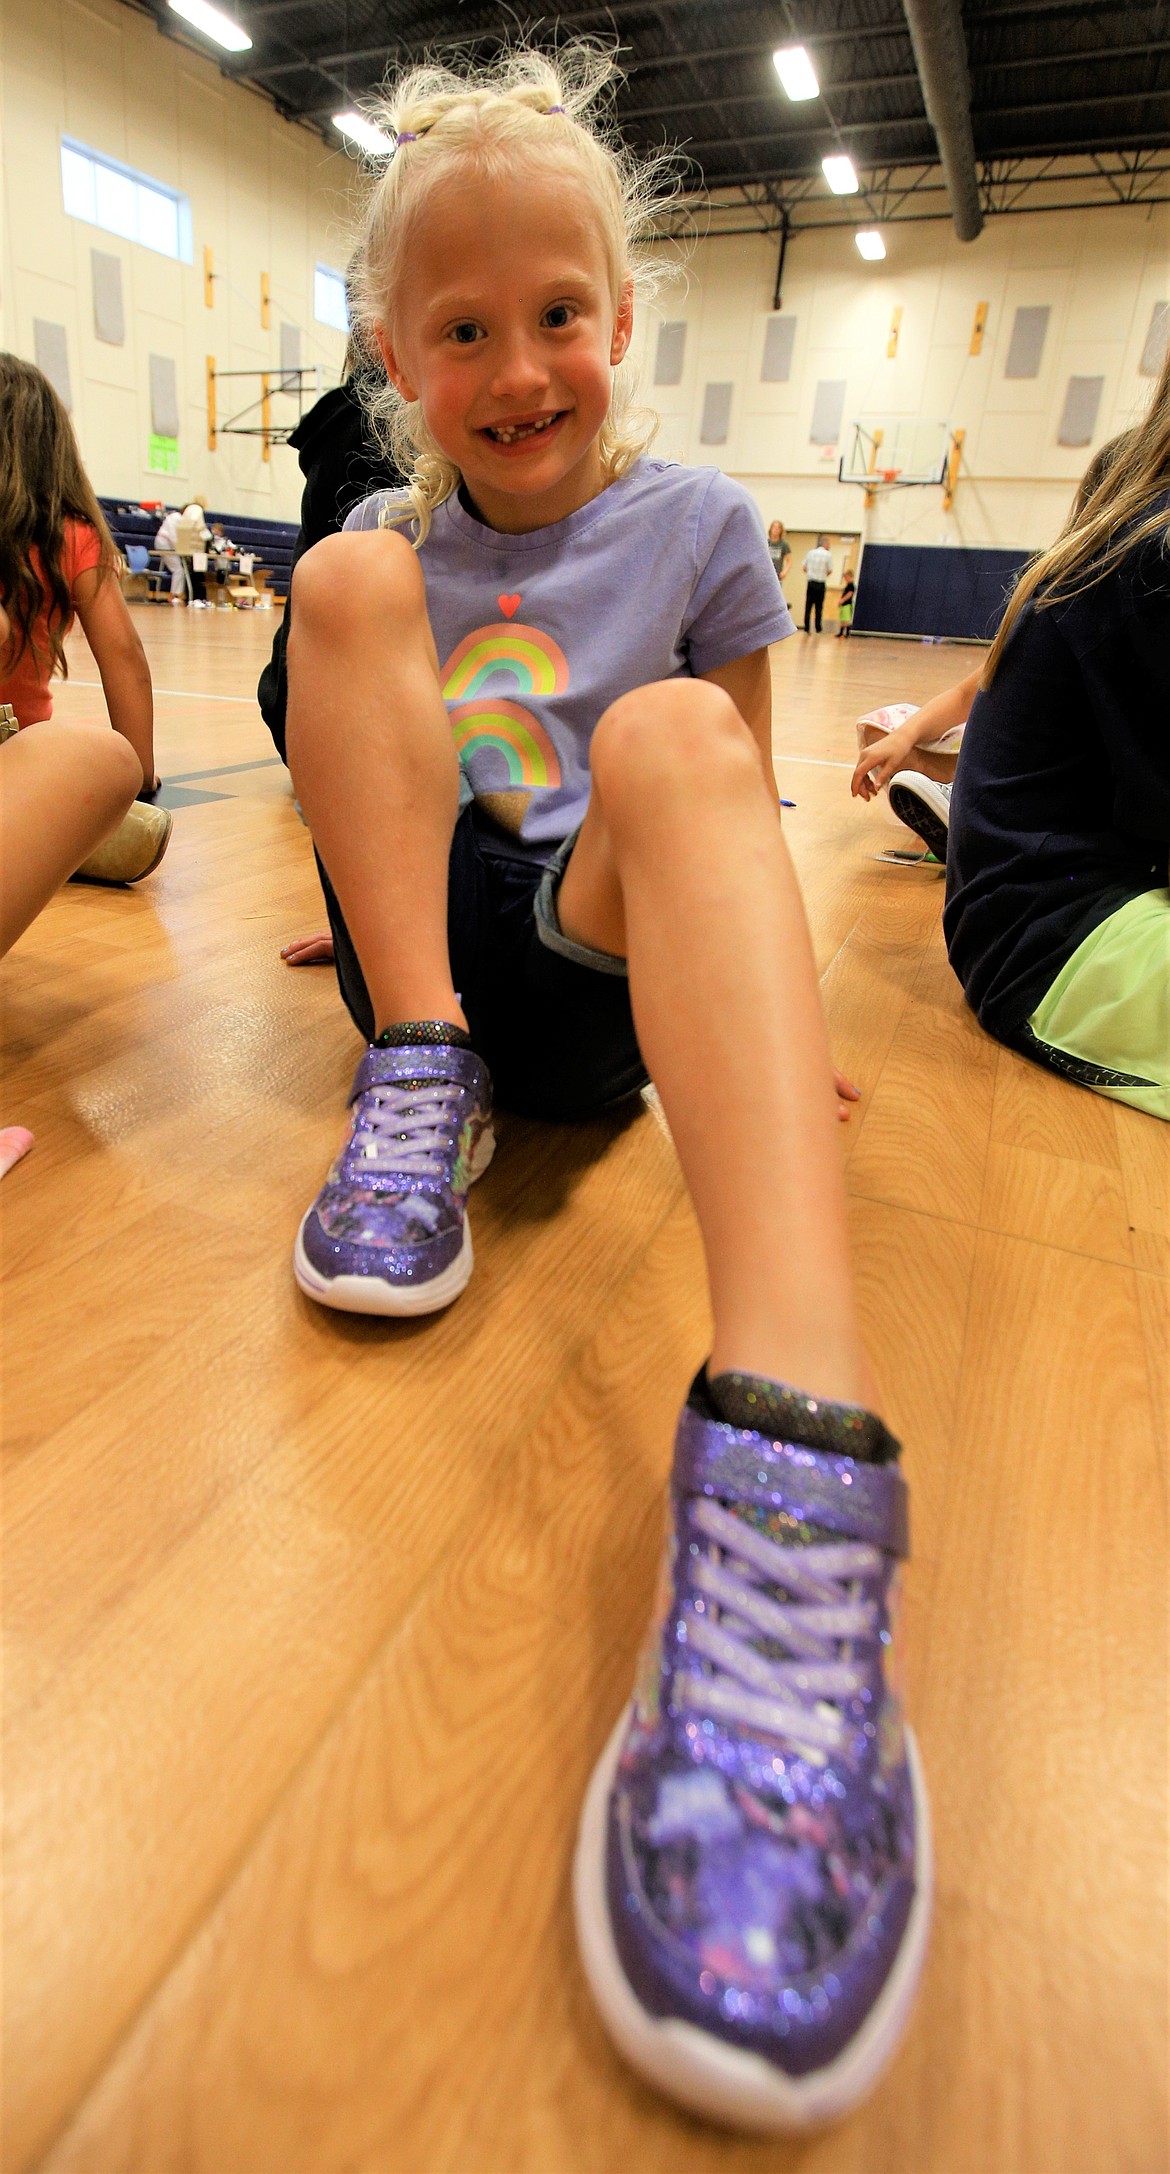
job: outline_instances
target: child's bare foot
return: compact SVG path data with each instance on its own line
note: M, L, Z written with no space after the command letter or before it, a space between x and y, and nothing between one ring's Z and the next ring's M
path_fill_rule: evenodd
M19 1125L0 1129L0 1177L6 1174L34 1145L34 1135L27 1129Z
M332 964L334 960L334 947L331 933L326 932L295 939L281 949L281 957L289 966L298 967L319 964Z

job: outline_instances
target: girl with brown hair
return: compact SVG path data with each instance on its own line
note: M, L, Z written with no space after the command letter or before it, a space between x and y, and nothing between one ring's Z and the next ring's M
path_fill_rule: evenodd
M99 670L112 727L128 743L141 773L136 786L145 801L158 789L153 740L153 703L149 666L121 593L118 556L81 460L68 414L43 372L12 354L0 353L0 599L8 629L0 645L0 705L7 705L21 732L52 719L52 677L68 675L63 642L78 617ZM106 881L135 881L158 864L169 838L170 818L162 809L132 807L82 872Z
M1170 354L1144 420L1102 451L1057 541L1025 570L1005 613L968 720L951 801L945 929L950 959L982 1024L999 1039L1073 1080L1163 1118L1170 1118L1170 734Z

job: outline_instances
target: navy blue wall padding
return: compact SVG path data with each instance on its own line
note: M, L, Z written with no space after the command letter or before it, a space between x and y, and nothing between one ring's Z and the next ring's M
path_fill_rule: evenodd
M1021 550L905 546L876 543L866 545L861 563L853 625L860 632L989 640L994 634L1015 579L1032 554Z
M222 522L226 534L242 549L253 554L258 565L268 569L271 587L278 598L287 596L291 574L292 558L298 532L297 524L228 514L209 509L206 520ZM125 553L132 544L151 547L162 518L161 514L146 511L136 504L109 498L100 498L100 502L116 546Z

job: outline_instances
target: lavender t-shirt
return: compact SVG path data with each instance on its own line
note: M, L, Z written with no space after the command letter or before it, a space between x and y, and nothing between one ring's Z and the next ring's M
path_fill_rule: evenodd
M795 632L774 574L758 510L747 492L720 471L644 458L585 507L559 522L525 535L506 535L486 527L453 496L440 506L419 555L443 688L464 773L464 793L526 851L545 857L582 822L590 792L589 743L600 714L620 695L648 682L709 672ZM377 528L382 510L402 505L400 495L381 491L363 501L344 522L347 530Z

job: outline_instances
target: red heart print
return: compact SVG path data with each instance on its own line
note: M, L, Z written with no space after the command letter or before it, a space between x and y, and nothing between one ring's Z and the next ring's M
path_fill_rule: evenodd
M497 600L500 608L505 617L509 619L513 618L521 602L521 596L517 594L500 594Z

